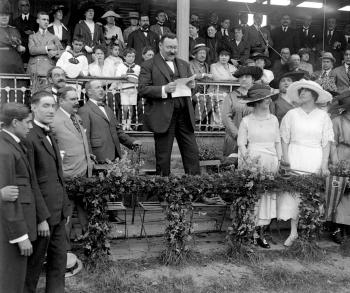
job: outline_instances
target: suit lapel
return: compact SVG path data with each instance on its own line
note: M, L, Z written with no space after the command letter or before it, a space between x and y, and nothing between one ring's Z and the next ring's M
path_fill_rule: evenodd
M91 109L91 110L104 119L108 122L109 122L109 121L105 114L101 111L99 107L92 102L90 101L87 102L87 103ZM107 111L106 112L107 114Z
M170 82L172 81L170 75L170 73L168 69L165 60L160 56L162 55L158 54L154 57L154 63L159 69L166 78L168 82Z
M89 28L85 22L86 21L82 21L83 29L88 32L88 42L85 43L87 44L91 44L93 40L92 40L91 36L91 32ZM95 37L96 30L94 31L94 35Z
M81 137L80 133L78 131L74 125L72 120L64 113L63 113L61 109L59 108L55 114L61 116L62 119L64 124L67 128L69 131L73 133L79 137Z
M184 67L182 62L180 62L178 58L175 58L174 61L177 67L179 74L180 78L187 77L188 73L187 75L187 68Z
M40 127L34 123L33 124L33 129L36 133L47 151L55 160L56 158L55 151L53 147L53 145L51 145L47 138L44 134ZM53 140L50 136L51 141ZM54 143L53 141L52 144Z
M6 141L14 147L17 151L21 153L22 157L23 160L27 168L29 174L32 179L32 173L31 169L27 156L26 152L25 154L24 152L18 143L11 137L6 133L5 132L1 132L1 134Z

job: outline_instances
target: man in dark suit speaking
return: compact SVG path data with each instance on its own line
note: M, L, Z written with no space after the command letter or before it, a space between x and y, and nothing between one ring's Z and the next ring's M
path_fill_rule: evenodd
M186 62L176 57L178 46L178 42L175 34L166 34L162 36L159 45L159 53L154 58L143 63L139 78L139 92L142 97L146 99L145 105L144 122L145 130L154 131L156 163L156 171L158 175L167 176L170 174L170 167L171 155L174 137L176 137L180 150L184 167L186 173L191 174L199 174L199 160L198 149L194 133L195 125L194 110L191 102L190 95L173 97L177 87L176 79L181 78L186 78L191 76L190 65ZM193 87L195 82L190 82L188 86Z

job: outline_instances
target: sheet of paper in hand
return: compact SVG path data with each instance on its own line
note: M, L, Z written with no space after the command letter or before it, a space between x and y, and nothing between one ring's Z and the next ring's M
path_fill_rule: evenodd
M175 92L171 93L173 98L178 97L182 97L191 96L191 89L186 85L190 82L195 80L195 75L192 76L187 78L181 78L177 79L174 81L176 84L176 88Z

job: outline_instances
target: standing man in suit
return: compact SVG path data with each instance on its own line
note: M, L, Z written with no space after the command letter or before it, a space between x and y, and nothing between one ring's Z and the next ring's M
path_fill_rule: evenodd
M228 17L223 17L220 24L220 27L217 32L217 37L220 42L222 42L226 40L230 40L234 38L233 34L230 31L230 18Z
M32 116L28 108L22 104L12 103L7 103L2 106L0 117L2 124L2 130L0 133L0 199L1 218L0 229L0 292L22 293L24 286L27 269L27 264L28 258L33 252L32 242L36 240L38 231L36 224L42 220L45 221L49 214L45 206L38 201L36 203L35 188L35 177L31 168L22 140L24 140L32 126Z
M29 36L33 34L37 31L39 27L35 16L30 15L29 10L30 12L30 5L29 0L19 0L18 2L18 6L20 14L14 21L13 24L18 30L21 34L22 44L26 49L22 56L23 63L28 63L29 58L30 56L28 46Z
M33 253L29 259L24 292L35 292L46 254L46 293L64 293L67 245L66 241L65 224L69 222L70 210L69 201L64 186L62 167L62 159L56 141L52 135L51 130L49 126L53 121L56 109L56 103L52 94L41 90L33 95L31 101L31 105L34 116L33 128L30 131L27 137L28 155L35 170L34 171L37 181L41 198L43 198L50 214L47 223L41 229L45 231L49 237L45 237L39 236L33 244Z
M291 21L290 16L286 14L282 16L281 21L281 26L277 27L276 28L272 30L271 35L273 41L275 45L275 48L279 53L282 48L289 48L289 49L292 55L293 54L297 53L300 48L299 37L297 32L294 28L290 27ZM278 59L278 55L276 53L271 56L275 59Z
M150 25L149 20L149 16L145 14L141 14L140 16L139 25L140 23L140 28L134 31L130 34L128 38L128 42L127 46L136 50L136 54L135 63L139 65L143 62L142 56L142 52L143 48L147 46L152 46L150 47L154 48L154 52L158 52L158 47L159 37L156 33L148 29Z
M310 15L306 15L303 22L303 26L301 27L297 30L298 32L300 44L300 48L305 48L310 49L310 63L314 65L315 65L316 59L316 47L319 40L319 35L317 31L311 26L312 22L312 16Z
M335 77L335 82L339 93L343 93L345 91L350 89L350 49L346 49L344 55L344 64L338 67L333 70L333 73Z
M112 109L103 102L105 99L105 93L101 81L97 80L91 80L86 83L85 87L86 93L89 99L84 106L79 109L78 113L82 120L83 125L86 130L87 139L90 147L91 153L95 155L97 161L103 163L109 160L113 161L117 158L121 158L122 154L120 144L121 143L131 149L141 145L141 141L133 139L123 132Z
M341 63L343 55L343 51L345 48L345 38L343 32L337 30L337 26L336 19L335 17L331 17L327 19L327 30L325 30L324 40L324 51L332 53L336 60L335 66L337 66L341 65Z
M45 12L39 12L37 15L37 22L39 25L39 31L36 33L29 36L29 51L31 56L28 63L27 73L32 74L34 73L40 76L46 76L48 71L54 66L57 60L63 52L63 48L57 36L54 35L47 31L49 23L49 15Z
M254 21L253 25L248 28L247 31L247 39L246 39L250 45L251 50L255 50L259 49L267 56L269 56L269 46L273 47L273 41L271 37L270 30L265 27L261 27L263 19L263 14L261 13L255 13L253 17Z
M175 79L190 77L192 74L188 63L176 57L178 49L178 42L175 34L168 34L162 36L159 45L160 52L156 54L154 58L143 63L139 78L139 92L142 97L146 99L145 105L144 122L145 130L153 131L155 141L156 171L158 175L167 176L170 174L170 170L171 154L173 145L174 137L176 137L180 150L186 174L200 174L198 149L194 133L195 127L195 122L194 111L190 96L176 97L172 96L176 89ZM195 87L194 82L188 86Z
M156 16L157 23L153 25L151 25L150 30L156 33L159 37L159 40L163 34L167 33L171 33L171 29L166 26L164 26L164 24L167 18L167 16L164 10L159 10L157 13L157 18Z
M239 24L242 29L243 35L246 36L249 28L248 21L248 13L246 12L241 12L239 15Z
M79 107L79 98L76 89L70 86L62 88L59 92L59 107L56 112L52 125L52 130L57 142L60 152L64 152L62 165L63 169L63 177L66 179L72 179L78 177L91 177L93 164L90 156L89 147L85 131L82 125L81 119L77 114ZM82 227L83 234L86 232L88 224L87 215L82 205L76 202L75 203L71 201L72 210L74 204L76 204L79 220ZM70 245L70 240L71 222L66 227L68 242ZM68 246L68 250L72 249Z

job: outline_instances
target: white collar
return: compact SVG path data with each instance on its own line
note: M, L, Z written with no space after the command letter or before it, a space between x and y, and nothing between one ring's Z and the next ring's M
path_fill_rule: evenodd
M29 13L27 14L22 14L22 19L25 17L29 19Z
M39 28L39 32L42 34L47 32L47 29L43 30L45 29Z
M71 114L70 114L61 107L60 106L60 110L69 118L71 117Z
M33 120L35 124L41 128L42 128L48 131L50 130L49 126L45 125L44 124L40 122L35 119Z
M97 106L98 106L97 103L99 102L91 98L88 99L92 102Z
M17 143L20 143L20 140L16 135L9 131L5 129L2 129L2 131L6 133L12 137Z

